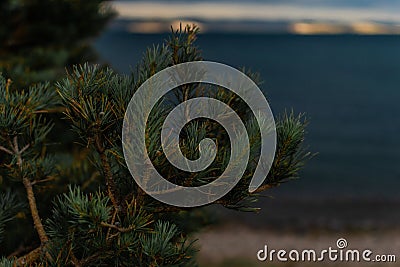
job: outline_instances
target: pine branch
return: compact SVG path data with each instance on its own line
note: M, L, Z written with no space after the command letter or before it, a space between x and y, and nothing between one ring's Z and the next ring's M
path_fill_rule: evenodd
M34 266L38 266L32 264L39 261L38 260L43 256L41 255L45 254L47 258L51 259L51 256L46 251L47 247L49 243L47 243L43 245L43 244L39 247L35 249L34 249L25 255L20 257L15 260L14 265L16 267Z
M42 224L37 207L35 196L33 190L32 184L28 178L26 177L22 177L22 179L24 186L26 190L27 196L32 217L34 222L35 228L38 234L42 244L45 244L49 240ZM22 156L22 152L23 152L30 146L28 145L27 145L19 151L18 139L16 135L13 139L13 143L14 147L13 146L14 153L17 157L17 164L22 170L22 163L23 161Z
M42 183L55 180L55 177L51 176L44 179L38 180L36 180L32 181L31 184L32 186L36 184Z
M0 146L0 150L1 150L7 153L8 154L13 155L13 152L10 150L2 146Z
M34 222L35 227L40 239L41 243L44 244L49 240L42 223L39 214L37 207L36 201L33 190L32 184L29 180L28 178L23 178L23 183L25 187L27 193L27 197L28 199L32 217Z
M31 251L27 254L15 260L14 264L16 267L23 266L31 266L31 264L37 261L41 256L43 252L43 248L41 247L39 247Z
M71 261L74 265L75 266L77 267L81 267L82 265L80 260L76 258L76 257L72 250L70 251Z
M111 225L114 225L118 211L119 210L114 210L114 211L111 221ZM106 239L106 240L110 240L109 239L111 232L112 228L109 228L107 232Z
M145 191L140 187L138 187L137 190L136 202L142 204L144 201L144 199L146 195Z
M275 186L268 184L264 184L266 185L263 185L257 188L256 190L252 192L253 194L258 193L265 191L274 187Z
M153 210L152 211L156 213L171 212L179 212L185 210L187 210L187 208L183 208L174 206L161 206Z
M117 230L119 232L124 233L129 232L135 229L135 227L131 227L125 228L119 227L115 225L106 223L104 222L103 222L99 224L103 227L106 227Z
M22 160L21 151L19 151L18 144L18 140L16 135L13 139L14 148L14 152L17 157L17 164L21 169L22 167Z
M100 138L97 134L95 140L95 145L100 157L103 169L104 174L106 179L106 183L108 195L114 207L114 209L118 211L120 206L119 203L117 196L117 192L115 183L109 162L104 148L101 143Z
M103 151L101 154L100 152L100 157L102 164L105 176L106 176L106 183L108 194L115 209L118 210L119 208L119 204L116 195L116 187L111 170L110 163L109 165L108 159L105 153Z
M87 265L91 262L97 260L97 258L101 256L103 253L104 252L100 251L96 253L95 253L88 257L83 259L80 262L82 267L83 266Z

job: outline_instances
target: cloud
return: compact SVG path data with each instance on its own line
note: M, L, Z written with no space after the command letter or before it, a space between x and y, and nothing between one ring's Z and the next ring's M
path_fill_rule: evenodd
M116 1L112 3L121 18L129 19L150 20L190 19L236 21L240 20L263 21L303 21L307 20L329 22L349 23L364 22L376 22L396 24L400 24L400 5L390 4L394 1L384 0L386 1L343 1L339 0L335 1L307 0L287 1L270 1L264 2L226 2L222 1L206 2L158 2ZM361 7L356 7L362 2L369 4ZM380 5L374 4L373 2L380 3ZM347 2L347 6L343 4Z

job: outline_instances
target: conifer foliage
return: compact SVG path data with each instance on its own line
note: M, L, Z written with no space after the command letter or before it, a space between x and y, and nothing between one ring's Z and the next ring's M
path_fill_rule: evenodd
M197 26L187 26L174 31L165 43L148 49L131 75L120 75L111 69L87 64L74 66L63 79L55 84L56 92L46 83L29 87L25 90L12 88L12 82L2 77L0 81L0 244L9 231L13 230L14 221L23 220L31 223L33 227L19 230L34 233L29 243L21 243L22 248L14 247L15 252L7 255L0 248L0 266L196 266L196 247L189 234L194 230L181 223L197 210L167 206L146 195L136 184L128 171L123 157L121 136L124 114L130 99L142 83L158 71L175 64L203 59L195 43L198 30ZM160 141L160 133L163 122L169 110L181 102L204 93L230 104L246 124L252 147L251 156L255 163L259 153L260 135L253 116L246 105L234 94L223 88L203 88L207 85L189 84L178 88L152 111L147 128L147 148L154 165L165 178L175 183L187 186L196 186L210 182L210 177L218 178L229 160L229 144L223 129L213 121L201 120L190 122L182 132L181 149L188 158L197 158L199 152L197 148L199 141L206 137L215 139L218 146L218 153L213 164L203 172L190 174L178 171L168 162L163 154ZM277 149L272 168L264 184L253 194L248 193L248 186L255 165L250 162L243 178L231 192L215 203L229 208L246 211L255 211L253 204L260 192L297 177L299 171L310 154L304 150L303 145L306 123L302 115L296 116L292 113L277 117ZM44 190L53 191L60 186L61 160L48 151L47 137L53 125L47 116L50 110L61 106L64 111L60 116L68 122L71 128L77 135L77 141L88 150L87 156L99 174L95 178L100 186L94 189L74 183L74 177L70 178L69 185L53 199L51 206L43 206L42 194L37 193ZM257 82L257 75L249 74Z
M113 10L102 0L24 0L1 0L0 5L0 71L19 85L29 85L30 83L56 79L62 75L66 66L94 59L95 53L89 44L90 38L96 37L104 28L109 20L114 16Z

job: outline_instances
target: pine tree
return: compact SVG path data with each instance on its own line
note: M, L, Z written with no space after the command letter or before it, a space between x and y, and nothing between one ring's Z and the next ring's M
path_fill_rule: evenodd
M90 39L97 36L104 28L114 14L111 8L106 5L103 0L80 1L70 0L1 0L0 5L0 72L15 82L19 86L24 86L43 81L53 81L62 75L65 67L70 65L93 60L96 55L90 45Z
M126 166L122 151L121 131L125 111L130 99L143 82L159 71L175 64L203 59L195 43L198 31L197 26L187 26L174 31L163 45L150 47L144 54L142 60L130 75L120 75L109 68L87 64L74 66L63 79L56 83L56 92L46 83L30 87L26 90L14 90L10 80L0 78L0 195L0 244L12 247L13 253L8 249L0 249L1 266L112 266L196 266L196 247L190 236L195 227L181 222L195 217L199 208L181 208L163 204L148 196L136 185ZM160 133L163 122L171 108L178 103L207 92L213 97L227 103L246 121L252 147L251 159L259 156L260 133L247 106L238 96L223 88L206 88L201 84L191 84L176 88L174 96L169 97L153 111L148 122L146 140L150 158L159 171L168 180L188 186L196 186L208 183L207 177L219 177L229 159L229 145L223 129L217 124L209 120L196 120L188 123L182 134L181 149L188 158L198 158L198 142L206 137L220 140L217 156L211 167L200 173L185 173L177 171L167 160L161 149ZM242 211L257 211L253 205L261 192L297 177L299 171L310 155L303 146L306 122L303 116L290 113L277 117L277 151L272 167L263 185L255 193L249 193L248 185L254 171L254 165L249 163L244 176L233 190L214 204ZM60 106L64 108L63 115L85 150L83 157L90 159L95 169L83 165L76 169L66 169L64 158L48 150L47 138L53 126L46 112ZM10 234L21 230L25 235L34 236L19 248L12 244ZM32 226L22 229L16 229L12 226L18 221L24 221ZM49 206L43 192L52 197L56 194ZM256 74L247 73L256 82L260 82ZM65 192L58 192L63 187Z

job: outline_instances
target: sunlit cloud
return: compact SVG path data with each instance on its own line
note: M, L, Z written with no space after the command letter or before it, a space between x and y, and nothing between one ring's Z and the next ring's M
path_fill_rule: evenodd
M400 26L396 25L392 26L383 25L375 23L361 22L357 23L354 23L351 25L354 32L361 34L400 34Z
M112 3L117 11L120 18L149 20L150 19L178 19L193 18L203 20L251 20L266 21L289 20L295 21L304 20L311 20L331 22L355 22L366 21L392 23L400 23L400 8L376 7L372 6L366 7L346 7L306 6L300 6L286 4L256 3L252 2L244 3L212 2L196 2L192 3L180 2L125 2L117 1Z
M347 32L347 30L345 26L339 25L319 23L293 23L290 28L291 33L302 34L338 34L342 33Z
M400 5L391 7L386 4L378 5L370 5L362 7L351 5L323 5L324 1L313 0L314 5L300 1L284 2L280 1L272 3L258 2L218 2L214 1L200 2L165 2L117 1L111 2L117 12L120 19L131 21L125 29L131 32L140 33L153 33L168 32L171 24L175 28L179 27L179 22L183 25L195 23L200 26L201 31L248 32L289 32L297 34L339 34L344 33L367 34L400 34Z
M359 22L348 24L339 24L317 23L308 23L300 22L291 24L289 28L289 32L297 34L305 34L303 35L312 34L337 34L350 33L366 35L389 34L400 34L400 26L396 25L388 25L366 22Z

